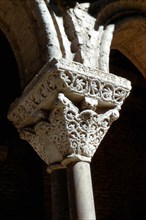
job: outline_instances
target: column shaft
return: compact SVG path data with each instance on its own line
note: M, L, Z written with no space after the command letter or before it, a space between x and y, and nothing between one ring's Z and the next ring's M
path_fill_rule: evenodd
M51 176L51 184L52 202L52 219L55 220L67 220L69 219L69 215L68 196L67 185L66 170L64 169L58 169L60 170L55 170L50 174Z
M94 202L92 185L90 168L90 164L86 162L79 162L75 163L70 163L67 167L68 187L69 193L70 213L70 219L73 220L94 220L96 219L95 212Z

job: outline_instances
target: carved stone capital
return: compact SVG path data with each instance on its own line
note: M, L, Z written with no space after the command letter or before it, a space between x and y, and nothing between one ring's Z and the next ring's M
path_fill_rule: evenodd
M115 121L119 116L119 111L125 99L129 94L131 87L129 80L110 74L105 73L97 69L93 69L75 62L70 62L64 59L56 60L55 59L50 63L46 64L39 73L26 88L22 96L12 104L8 114L8 117L19 131L21 138L27 140L44 161L49 165L58 164L64 166L71 161L81 160L90 162L96 150L113 121Z
M29 84L25 89L21 97L11 105L8 115L9 120L13 122L14 126L18 129L21 137L30 143L43 160L51 167L55 164L54 169L64 167L68 162L79 160L90 162L97 148L113 121L118 118L120 108L131 89L131 85L129 81L125 79L109 73L109 57L110 49L114 28L114 24L110 24L105 27L99 26L96 30L96 19L91 16L88 12L89 4L75 4L71 7L63 1L46 1L46 4L41 4L42 17L45 21L47 37L49 43L47 44L50 56L47 63Z
M21 138L27 140L34 148L43 159L49 164L61 162L65 163L69 160L83 160L90 161L96 150L99 144L113 121L119 117L119 113L117 109L113 109L109 110L104 113L99 114L94 111L89 109L81 111L67 98L65 97L63 93L59 93L54 108L45 120L43 120L34 125L33 128L27 127L20 130L20 134ZM65 158L66 162L62 162Z

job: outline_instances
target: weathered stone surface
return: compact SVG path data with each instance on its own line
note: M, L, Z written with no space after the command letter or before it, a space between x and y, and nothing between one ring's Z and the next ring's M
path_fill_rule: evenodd
M8 116L17 128L20 133L21 138L27 140L33 147L45 162L49 165L62 162L64 164L68 163L66 157L70 160L79 160L90 161L100 143L113 121L119 117L119 111L123 102L128 95L131 88L130 82L124 78L118 77L112 74L107 74L99 70L87 67L75 62L71 63L63 59L47 64L26 88L21 98L14 103L11 108Z
M146 49L146 45L145 41L146 37L146 20L145 16L146 10L146 1L142 0L135 1L133 0L128 0L126 1L120 0L116 1L107 1L109 2L103 1L96 1L90 5L90 9L89 10L92 15L93 15L97 18L96 25L97 29L101 25L109 23L116 25L115 26L114 36L112 41L111 48L116 49L117 49L129 59L139 70L143 75L145 78L146 76L146 61L145 63L146 57L145 53Z
M70 99L76 102L88 102L85 97L89 97L90 100L97 100L98 102L94 104L100 107L106 107L113 108L116 106L120 107L123 103L124 99L129 95L129 91L131 88L130 82L124 78L118 77L112 74L107 74L97 69L92 69L76 62L69 62L64 59L59 60L53 60L53 62L46 65L26 88L23 93L20 99L13 104L12 105L10 110L12 115L9 115L9 119L13 120L16 127L19 128L26 126L29 124L33 124L45 117L45 110L51 110L59 92L63 93ZM17 114L14 112L17 111Z
M145 215L145 190L146 192L145 159L145 92L135 88L128 105L122 107L124 111L120 117L120 121L116 122L100 146L97 153L94 157L95 159L92 163L92 173L94 184L94 193L96 200L96 210L98 215L98 219L116 219L121 220L125 219L129 220L138 219L143 219ZM21 81L32 78L38 71L42 65L41 59L45 58L46 50L49 45L49 53L52 46L48 44L49 40L44 33L44 26L47 33L48 29L44 21L40 22L39 9L35 7L34 3L44 2L42 1L26 1L20 0L16 1L10 0L1 0L0 3L1 14L0 25L9 40L14 50L21 49L17 56L17 63L21 58L21 53L24 61L27 60L28 62L22 62L21 71ZM100 10L95 16L101 25L106 24L111 21L116 24L116 29L114 33L112 48L119 50L130 59L133 64L139 69L141 73L145 76L145 38L145 23L146 1L142 0L135 1L131 0L125 1L119 0L117 1L95 1L99 4L94 6L94 10ZM36 162L31 159L27 168L25 167L28 161L29 153L22 155L22 151L26 148L21 143L15 151L15 155L9 162L7 161L1 167L1 210L4 209L4 217L11 210L17 213L16 216L18 217L17 211L19 206L16 205L16 201L23 206L22 214L25 209L25 216L30 215L29 208L33 209L31 205L35 203L35 195L39 196L35 184L41 177L29 179L25 173L29 172L29 178L31 174L39 170L36 166ZM134 79L137 75L133 69L130 73L131 69L124 60L119 70L115 70L115 74L120 74L125 77L125 72L123 69L127 69L127 76L132 75ZM5 72L0 76L6 76L13 85L13 89L15 86L14 79L10 81L10 76L14 76L12 69L7 72L5 68ZM6 88L12 91L6 82L5 85L1 79L3 85L2 96L4 99L1 106L8 102L4 94ZM31 3L33 7L26 7L28 14L24 12L21 8L15 5L22 1L22 8L27 3ZM50 195L48 191L48 186L49 177L45 181L46 185L44 195L44 199L46 203L46 197ZM123 59L117 55L114 56L119 60L114 60L114 65L118 65ZM144 80L141 76L141 80L135 79L138 86L144 85ZM26 30L25 36L22 41L18 41L20 36ZM93 107L96 103L92 102L86 97L86 103L91 103ZM10 3L13 3L13 11L11 7L4 7ZM33 183L35 187L35 192L32 197L32 188ZM18 180L18 173L22 177L21 184ZM20 30L20 26L25 20L25 26ZM39 208L34 207L35 217ZM47 13L43 13L42 18L47 18ZM47 202L46 207L46 212L50 211ZM30 187L30 194L27 193L27 187ZM16 16L15 23L10 20ZM29 169L30 165L34 164L33 169ZM14 180L17 184L13 189ZM41 52L39 55L38 46ZM23 198L24 193L27 198ZM143 102L140 101L143 96ZM27 74L23 73L27 70ZM31 20L34 25L31 25ZM12 95L9 92L9 97Z
M96 19L88 14L89 4L81 4L76 3L74 8L69 8L60 2L60 3L48 5L48 12L54 22L47 26L50 36L50 41L55 44L60 52L56 54L56 47L49 47L51 56L56 58L47 63L25 89L22 96L12 106L9 112L8 117L19 131L21 137L29 142L45 162L49 165L56 163L61 163L65 166L68 162L79 160L90 161L100 143L113 121L119 117L119 111L125 99L129 94L131 87L131 83L127 80L109 73L109 56L111 43L114 29L114 25L108 25L105 30L101 25L97 30L94 28ZM39 7L45 7L42 3Z
M72 163L67 166L68 187L69 189L70 209L70 220L81 219L89 219L96 220L96 216L94 202L94 198L92 188L92 182L90 168L90 164L85 162L80 162L82 161L76 163Z

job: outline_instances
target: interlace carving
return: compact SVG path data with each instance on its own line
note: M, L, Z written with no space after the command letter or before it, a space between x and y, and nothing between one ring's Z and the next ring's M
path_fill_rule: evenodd
M44 161L48 164L58 163L64 161L66 157L70 160L90 160L113 121L117 119L119 115L118 111L119 111L124 100L129 94L131 87L130 82L124 78L118 77L112 74L108 74L96 69L93 70L78 63L66 61L64 58L60 60L54 60L50 63L47 64L25 89L23 94L20 99L15 102L11 107L9 111L8 118L12 121L19 132L21 137L29 142Z
M60 93L56 102L55 107L46 119L38 123L30 129L30 127L26 127L20 131L21 138L27 140L34 148L37 152L48 164L57 162L62 161L68 156L77 158L79 155L85 157L91 158L94 154L98 146L112 123L115 120L119 117L119 113L117 109L112 109L100 114L90 109L81 111L67 98L61 93ZM50 147L56 151L56 158L53 154L53 162L51 156ZM50 146L47 150L46 146Z
M21 103L17 106L15 102L11 107L9 117L10 120L13 121L16 127L23 127L29 124L33 124L43 119L45 112L53 108L53 104L58 95L59 91L63 93L70 99L79 102L83 102L86 96L98 102L98 106L107 106L112 107L119 106L119 110L125 99L129 94L131 87L130 82L124 78L118 77L112 74L107 74L97 69L93 70L88 67L85 67L81 64L74 62L71 63L63 59L60 60L53 60L51 64L49 63L47 67L47 72L42 69L38 76L35 77L32 81L26 88L21 98Z

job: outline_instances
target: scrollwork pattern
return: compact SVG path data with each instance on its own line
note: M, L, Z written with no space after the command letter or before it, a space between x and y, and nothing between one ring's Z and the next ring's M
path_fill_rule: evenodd
M118 79L116 75L104 73L99 70L93 70L88 67L85 67L81 64L74 62L70 63L64 59L59 59L53 67L49 67L48 72L41 73L41 76L33 80L24 91L24 93L18 103L14 108L12 107L11 114L8 115L9 119L14 122L16 127L21 127L26 126L28 122L33 124L33 114L39 109L43 109L48 110L52 108L52 104L55 100L58 92L62 92L66 95L70 94L70 95L74 100L83 99L84 96L93 98L101 103L108 103L108 105L112 104L116 105L121 106L126 97L129 95L129 91L131 87L129 83L126 79Z
M63 59L57 61L53 66L49 67L47 72L40 73L41 75L32 81L24 91L22 97L15 102L10 109L8 116L20 133L21 137L29 142L44 161L48 164L59 162L66 158L69 155L79 155L90 159L94 154L97 148L113 121L119 117L119 110L123 102L130 92L131 84L125 79L117 78L117 76L106 74L98 70L93 70L75 62L71 63ZM104 112L100 110L100 106L106 110Z
M46 144L52 146L60 154L62 159L71 154L76 155L80 155L86 157L92 157L101 141L109 128L112 122L117 119L118 115L118 111L115 109L109 110L105 113L99 114L92 110L88 110L80 111L69 99L64 96L64 94L60 93L57 101L56 106L52 111L46 121L42 121L38 123L34 126L34 131L29 133L29 128L27 131L23 130L23 139L26 139L34 148L42 158L47 156L43 156L43 150L40 150L40 148L45 149ZM50 160L47 159L48 164Z
M68 88L72 90L72 92L77 93L81 93L85 95L93 97L100 100L101 102L104 101L112 103L117 105L121 105L125 99L128 95L129 94L129 90L123 87L115 85L114 83L105 82L103 79L100 79L100 74L98 77L88 76L88 77L83 74L79 73L77 74L73 71L67 72L62 70L60 74L61 79L63 80ZM67 79L72 79L72 81ZM71 76L72 74L72 78Z

